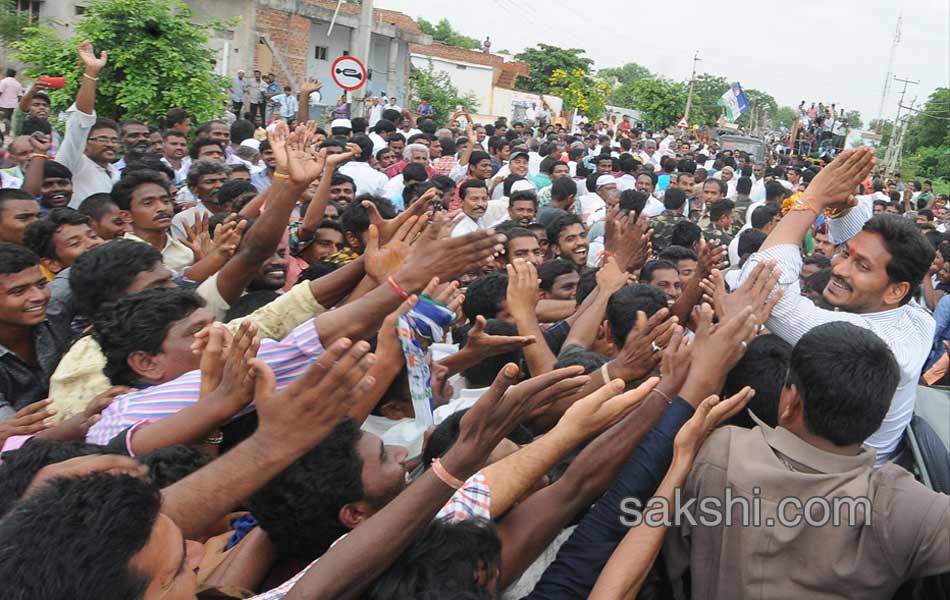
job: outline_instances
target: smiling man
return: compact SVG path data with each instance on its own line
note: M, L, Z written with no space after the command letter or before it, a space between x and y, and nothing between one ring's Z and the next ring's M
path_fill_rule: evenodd
M14 244L0 243L0 420L7 419L16 411L47 396L49 378L67 347L68 323L53 323L47 317L47 308L50 298L47 279L39 269L40 259L34 252Z
M547 236L555 255L571 262L578 268L583 268L586 264L589 248L586 229L578 216L571 214L559 216L547 229Z
M470 179L462 184L459 189L459 193L462 203L462 210L465 215L452 232L452 237L458 237L485 228L482 219L487 209L488 201L488 190L483 180L479 179Z
M897 216L881 215L872 218L870 201L852 199L854 191L873 166L873 149L858 149L844 152L812 180L799 206L791 210L773 229L759 251L751 256L744 267L739 284L749 277L754 266L764 260L773 260L781 271L780 285L786 288L766 324L769 330L794 345L812 329L827 322L843 321L871 330L887 343L896 358L901 372L900 381L882 426L864 442L877 450L878 464L892 457L913 414L917 382L933 340L935 325L933 317L913 299L934 258L935 252L913 222ZM798 275L802 266L800 243L815 220L815 213L831 208L842 211L838 218L828 219L828 232L832 242L840 246L832 264L832 277L824 292L824 298L835 310L821 309L800 293Z

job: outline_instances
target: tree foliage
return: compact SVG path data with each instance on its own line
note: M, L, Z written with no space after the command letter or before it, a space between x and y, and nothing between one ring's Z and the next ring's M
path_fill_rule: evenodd
M417 105L422 98L426 98L429 102L433 109L433 120L437 123L445 123L455 110L456 106L461 105L467 110L475 112L478 108L478 101L474 94L468 93L462 94L452 82L448 74L440 70L435 70L431 60L425 69L413 68L410 80L412 105Z
M662 79L641 79L630 85L630 91L633 108L641 112L641 119L655 128L668 127L677 122L684 114L688 89L683 83Z
M854 129L863 129L863 119L860 112L856 110L845 111L845 120L847 123L849 128Z
M22 37L25 30L30 24L29 16L16 10L16 0L0 0L0 43L7 44L14 42Z
M786 106L782 106L777 108L775 112L771 114L773 126L787 127L791 129L795 120L795 111L793 108Z
M623 86L631 84L640 79L650 79L655 77L653 73L647 68L634 62L629 62L620 67L599 69L598 76L612 86L616 85Z
M869 122L868 127L870 130L877 131L880 129L882 138L879 144L879 147L882 151L887 145L894 130L894 125L892 121L888 120L879 121L878 119L873 119Z
M431 36L434 40L447 45L470 50L480 50L482 46L481 42L476 39L462 34L454 29L449 21L445 18L441 19L438 23L434 24L421 17L415 20L422 32Z
M573 48L566 49L541 43L535 48L528 48L514 57L518 60L527 63L530 67L530 73L528 77L520 77L517 82L518 87L527 91L545 94L553 93L551 79L557 69L567 73L573 73L579 69L585 77L589 76L593 60L582 56L585 50Z
M774 115L778 109L777 101L770 94L751 88L744 88L743 91L750 105L749 109L737 119L737 124L746 127L751 127L753 123L753 112L758 114L756 121L757 126L764 126L764 115ZM718 93L720 95L727 90L725 88Z
M709 125L714 125L722 110L717 104L723 93L728 90L731 84L723 77L704 73L697 76L694 83L694 93L690 116L690 124Z
M909 153L914 152L918 149L928 147L934 148L943 147L950 148L950 88L938 88L929 98L922 111L911 118L906 135L905 150Z
M17 59L30 65L26 70L29 76L50 75L66 76L67 84L63 90L50 90L54 112L65 109L76 95L81 82L81 71L75 50L81 40L90 39L96 52L106 50L109 56L108 65L100 74L97 88L96 109L98 114L115 118L132 117L151 123L160 123L169 109L175 107L185 107L198 122L221 115L230 85L228 78L214 74L211 65L214 55L207 45L207 31L212 28L223 29L234 24L213 22L206 26L193 25L193 12L180 0L91 0L84 17L76 26L76 35L66 41L58 39L52 30L44 27L27 27L22 38L14 44Z
M600 119L605 111L607 95L609 88L605 83L593 79L578 68L570 72L557 68L552 75L550 83L550 93L562 98L566 109L576 109L592 120Z

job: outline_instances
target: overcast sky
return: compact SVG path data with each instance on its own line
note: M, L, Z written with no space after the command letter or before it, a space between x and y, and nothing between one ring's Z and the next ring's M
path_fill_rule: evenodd
M563 47L584 48L598 69L636 62L670 79L688 80L694 50L700 51L697 73L708 72L772 94L780 105L796 106L801 100L834 102L840 107L860 110L865 122L877 116L889 54L899 11L903 5L902 37L895 57L894 74L921 83L909 87L905 103L917 96L921 105L936 87L950 87L950 2L943 0L803 0L795 2L767 0L734 4L692 0L673 2L640 2L629 0L482 0L475 2L440 0L376 0L375 5L434 21L446 17L459 32L481 40L490 34L495 51L506 49L516 53L540 42ZM902 84L893 81L884 115L893 118ZM750 7L731 11L723 7Z

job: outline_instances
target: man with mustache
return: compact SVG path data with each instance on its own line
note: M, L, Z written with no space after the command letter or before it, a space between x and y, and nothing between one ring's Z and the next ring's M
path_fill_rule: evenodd
M80 88L73 105L68 111L66 131L56 159L72 172L74 190L69 206L76 209L87 196L101 192L109 192L120 174L112 163L116 158L119 142L119 128L113 120L96 117L94 106L96 87L99 73L107 63L107 54L103 50L97 58L89 41L85 40L79 45L78 54L85 68Z
M161 252L164 264L170 269L177 272L193 264L195 260L193 251L187 246L170 235L174 206L173 199L169 193L168 181L160 173L144 170L131 173L116 184L112 191L112 198L130 224L133 231L125 234L125 238L149 244Z
M230 206L219 204L218 199L218 192L228 178L226 165L221 161L205 159L201 159L192 163L188 172L187 187L198 201L196 205L183 211L176 215L171 223L171 233L178 241L187 239L186 229L192 226L197 219L206 215L210 218L214 214L231 210Z
M772 260L781 271L779 284L786 288L766 324L768 329L793 345L816 326L835 321L845 321L870 330L887 343L900 365L900 381L882 425L865 443L877 450L877 461L879 465L893 456L913 415L917 382L936 330L934 318L913 300L934 258L934 250L911 220L885 214L872 217L871 201L867 198L855 199L853 195L858 185L868 174L874 163L873 149L845 150L812 180L801 201L784 216L771 232L759 251L746 262L738 284L749 278L755 264ZM835 310L821 309L799 293L799 275L802 265L800 245L818 215L828 209L838 211L834 219L826 217L830 241L840 247L832 262L832 277L822 295Z
M142 121L134 120L130 120L125 122L121 125L120 138L123 148L123 158L116 162L113 166L121 175L127 164L135 161L140 160L148 154L151 148L150 136L150 132L148 128Z

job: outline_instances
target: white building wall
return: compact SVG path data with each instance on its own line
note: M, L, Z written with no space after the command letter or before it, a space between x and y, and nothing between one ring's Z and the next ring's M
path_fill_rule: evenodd
M477 99L478 105L474 111L481 114L491 114L493 69L489 66L443 60L438 58L412 54L411 59L412 66L419 69L427 69L430 62L435 70L445 72L461 94L472 93Z

